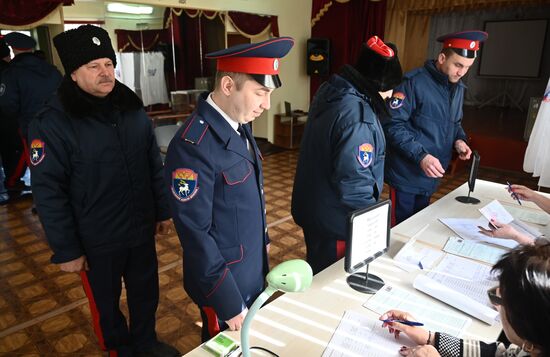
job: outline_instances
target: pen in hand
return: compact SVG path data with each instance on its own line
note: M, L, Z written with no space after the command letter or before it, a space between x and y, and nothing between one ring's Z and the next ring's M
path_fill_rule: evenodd
M424 326L424 324L419 322L405 320L395 319L384 319L386 320L381 320L385 323L396 322L409 326Z
M514 199L517 200L518 204L521 205L522 205L522 204L519 198L516 193L514 193L512 189L511 185L508 181L506 182L508 186L508 190L511 194Z

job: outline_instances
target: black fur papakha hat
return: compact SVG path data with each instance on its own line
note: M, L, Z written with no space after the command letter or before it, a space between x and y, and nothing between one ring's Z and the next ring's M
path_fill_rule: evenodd
M402 79L402 69L397 54L397 49L395 45L391 43L386 44L377 36L372 36L362 47L360 55L358 60L354 67L365 79L372 84L377 91L382 92L392 89L400 83Z
M90 25L82 25L80 27L66 31L54 37L53 41L65 70L66 75L69 75L81 66L93 60L101 58L110 58L116 67L116 58L108 32L98 26Z

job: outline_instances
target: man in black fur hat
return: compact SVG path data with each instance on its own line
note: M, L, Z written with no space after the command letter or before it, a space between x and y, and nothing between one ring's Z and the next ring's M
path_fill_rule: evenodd
M56 35L54 42L65 70L65 75L57 93L30 125L29 140L33 182L33 193L38 213L50 246L53 251L52 262L59 265L62 271L79 273L89 300L95 330L101 348L111 355L126 356L180 356L179 352L174 348L157 340L155 329L155 315L159 296L155 233L162 234L170 230L170 215L162 175L162 163L150 121L145 112L141 100L127 87L114 79L116 60L108 33L100 27L85 25ZM130 320L129 328L119 306L122 279L124 279Z
M395 48L392 44L387 45L375 35L364 44L356 65L345 65L339 74L334 75L320 87L312 102L301 145L292 198L292 214L295 222L303 228L307 251L307 260L315 274L343 257L348 236L348 216L352 211L369 206L377 202L383 189L385 139L379 119L389 116L383 98L390 93L380 93L389 91L401 81L402 72Z

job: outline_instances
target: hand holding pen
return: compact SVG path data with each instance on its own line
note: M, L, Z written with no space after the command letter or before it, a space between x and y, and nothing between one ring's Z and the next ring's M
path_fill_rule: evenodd
M508 181L506 182L508 186L508 191L515 200L517 200L517 201L519 205L523 205L522 204L518 196L513 190L512 186Z
M397 310L390 310L380 316L379 319L383 322L382 327L388 327L389 333L394 334L395 338L398 339L401 332L405 333L412 341L419 345L429 344L428 340L433 338L433 334L421 327L419 327L424 325L420 322L419 322L412 316L409 313Z

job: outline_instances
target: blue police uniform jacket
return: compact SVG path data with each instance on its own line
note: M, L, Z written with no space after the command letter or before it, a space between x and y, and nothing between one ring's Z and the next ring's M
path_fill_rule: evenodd
M370 99L359 91L348 81L339 75L334 75L319 88L311 105L300 150L292 197L292 215L297 224L324 237L328 236L340 240L347 240L349 214L354 210L367 207L378 200L383 189L385 146L385 138L379 121L370 104Z
M26 136L29 124L35 115L55 92L61 82L62 77L57 68L53 66L31 53L21 53L14 57L7 68L2 72L0 88L0 107L4 116L7 117L2 120L9 120L18 121L19 125L24 136Z
M254 158L239 135L216 110L208 103L204 95L199 99L197 109L180 128L170 143L165 160L165 180L171 191L170 202L174 222L183 248L184 278L184 288L197 305L214 309L219 319L228 320L250 306L263 289L265 276L268 270L266 246L269 242L267 233L261 159L257 146L246 125L244 127L254 151Z
M106 100L100 100L81 91L71 80L66 78L60 88L57 95L51 98L29 127L29 147L32 178L33 198L49 244L53 252L52 262L61 263L73 260L83 255L100 255L140 245L154 239L156 222L170 219L170 214L166 188L164 184L162 163L150 120L144 110L140 99L129 89L118 81Z
M387 103L392 118L383 124L384 130L388 144L385 177L387 184L400 191L409 193L429 196L436 190L439 179L427 177L420 167L420 162L427 154L431 154L439 160L443 168L447 168L452 156L454 142L459 139L466 141L467 137L462 127L464 84L460 81L455 84L449 82L447 75L436 69L434 61L430 60L421 67L405 74L403 82L394 89L392 97Z

